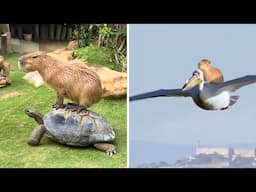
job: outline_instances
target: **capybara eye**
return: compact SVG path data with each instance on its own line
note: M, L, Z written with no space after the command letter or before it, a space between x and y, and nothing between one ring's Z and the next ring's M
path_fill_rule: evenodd
M35 55L37 56L32 56L32 58L37 58L39 56Z

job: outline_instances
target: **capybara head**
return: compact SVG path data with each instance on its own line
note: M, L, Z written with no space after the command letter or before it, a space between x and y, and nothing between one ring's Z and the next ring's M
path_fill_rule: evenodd
M211 61L206 59L202 59L198 64L198 67L201 69L205 69L210 67Z
M41 51L37 51L35 52L29 53L20 57L18 61L19 70L20 69L24 71L24 72L28 72L35 71L37 70L39 65L42 63L46 56L46 53Z

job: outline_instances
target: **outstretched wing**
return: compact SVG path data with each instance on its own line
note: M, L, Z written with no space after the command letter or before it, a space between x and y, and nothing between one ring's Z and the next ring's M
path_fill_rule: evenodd
M145 99L156 97L163 97L161 96L168 97L174 96L182 97L186 97L191 96L191 92L189 90L187 91L182 91L182 89L162 89L158 90L150 92L140 94L136 95L130 97L130 101L140 100Z
M256 82L256 75L249 75L242 77L221 83L217 85L217 90L218 88L217 92L227 91L232 92L242 87Z

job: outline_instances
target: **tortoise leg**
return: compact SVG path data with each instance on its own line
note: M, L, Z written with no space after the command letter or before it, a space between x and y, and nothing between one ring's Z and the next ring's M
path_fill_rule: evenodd
M113 156L112 155L116 154L116 149L115 145L107 143L97 143L93 145L95 146L94 147L102 151L107 152L105 153L109 156Z
M32 133L28 141L28 144L34 146L40 145L39 144L41 139L46 131L46 129L44 125L42 124L41 124L35 128Z

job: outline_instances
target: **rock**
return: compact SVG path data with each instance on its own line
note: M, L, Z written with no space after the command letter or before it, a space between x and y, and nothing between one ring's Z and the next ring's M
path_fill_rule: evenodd
M72 60L73 58L72 53L73 55L73 50L66 50L66 48L62 48L64 49L58 49L52 52L47 53L47 55L54 57L54 58L62 61L65 62Z
M52 52L46 53L49 55L59 60L64 61L64 62L69 61L73 59L73 56L72 55L74 50L78 45L78 41L76 40L69 42L67 47L65 48L58 49Z
M32 84L36 87L39 87L44 84L44 82L41 76L38 71L33 71L35 72L30 72L26 73L26 75L22 78L24 79L28 81L28 82Z
M104 90L103 97L107 97L112 96L117 97L125 95L127 92L127 73L122 72L118 72L110 69L106 67L95 67L89 66L89 68L95 71L100 77L103 89Z

